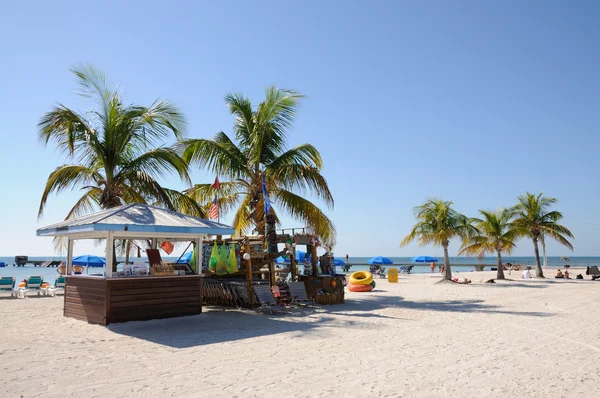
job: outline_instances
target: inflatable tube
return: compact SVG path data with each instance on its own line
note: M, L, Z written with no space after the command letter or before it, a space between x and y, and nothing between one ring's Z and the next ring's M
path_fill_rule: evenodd
M370 272L366 271L357 271L353 273L352 273L349 278L350 284L355 285L369 285L373 280L373 276Z
M348 287L349 291L354 292L370 292L374 289L373 288L370 284L364 285L358 285L350 284Z

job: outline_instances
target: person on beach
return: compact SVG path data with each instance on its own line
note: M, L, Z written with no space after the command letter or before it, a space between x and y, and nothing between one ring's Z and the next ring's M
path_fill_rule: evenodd
M564 274L564 278L566 279L570 279L568 270L565 270Z
M521 278L523 279L527 279L532 278L530 271L530 268L532 268L528 266L527 268L523 273Z
M435 262L431 262L430 266L431 270L431 273L434 273L435 272L435 268L436 266Z
M556 273L555 278L560 279L564 278L564 276L560 269L558 269Z

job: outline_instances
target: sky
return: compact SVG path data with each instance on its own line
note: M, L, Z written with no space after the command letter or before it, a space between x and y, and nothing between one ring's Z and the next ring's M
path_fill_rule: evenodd
M46 147L37 140L37 123L57 102L84 112L93 106L76 94L77 83L69 69L80 63L91 63L106 72L112 85L120 86L126 102L149 106L157 98L173 100L188 117L187 137L211 137L219 131L231 134L233 122L223 100L228 92L241 92L259 104L268 85L298 90L305 95L288 138L289 147L308 142L316 146L324 160L324 173L336 202L334 208L325 211L337 227L336 255L365 256L443 255L440 247L398 246L415 222L413 208L432 196L452 201L457 211L475 217L480 209L492 210L514 204L518 195L530 191L559 199L555 207L565 215L561 222L575 234L574 253L550 241L548 255L599 256L600 214L595 200L600 194L598 157L600 114L600 2L594 1L325 1L282 2L274 1L183 2L123 1L24 1L4 3L0 15L0 88L0 256L55 254L51 238L35 237L36 228L62 220L79 196L77 191L51 196L42 218L38 218L39 201L49 173L68 160L51 145ZM512 255L533 256L532 242L521 240ZM80 242L74 253L103 253L93 242ZM215 176L196 168L191 175L196 183L211 182ZM162 183L179 190L186 187L173 176ZM283 227L302 227L302 223L283 216ZM460 242L450 243L450 255L456 255Z

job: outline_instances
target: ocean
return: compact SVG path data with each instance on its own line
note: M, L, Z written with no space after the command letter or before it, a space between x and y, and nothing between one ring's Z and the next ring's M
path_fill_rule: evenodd
M17 280L21 280L30 275L39 275L43 276L45 281L53 283L58 275L55 267L47 268L35 267L29 264L23 267L14 267L14 256L11 257L0 257L0 262L6 263L7 267L0 267L0 276L15 276ZM496 257L487 257L479 261L475 258L455 257L451 257L450 262L453 272L461 273L474 271L474 265L479 264L484 265L484 270L489 270L493 267L496 267ZM594 265L600 265L600 257L596 256L588 257L571 257L571 261L561 261L559 257L548 257L548 266L554 268L561 267L567 264L573 267L577 266L584 267ZM394 262L394 265L386 265L386 267L392 267L395 265L414 265L411 273L431 273L429 263L423 264L418 264L412 263L410 257L387 257ZM513 264L528 265L535 266L535 257L503 257L503 262L509 262ZM41 261L52 260L66 260L66 257L56 256L50 256L46 257L31 257L28 259ZM370 257L349 257L349 263L360 264L366 264ZM90 267L87 271L91 274L104 274L104 267L94 268ZM350 272L369 269L368 265L355 265L350 268ZM179 257L163 257L167 261L176 261ZM345 273L340 266L336 267L338 273ZM443 262L443 258L438 258L439 262L438 264ZM124 262L124 258L118 258L118 260ZM341 258L344 262L346 258ZM302 268L300 265L300 272Z

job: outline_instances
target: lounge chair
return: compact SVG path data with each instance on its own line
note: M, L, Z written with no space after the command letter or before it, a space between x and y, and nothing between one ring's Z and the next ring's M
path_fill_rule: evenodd
M58 276L55 281L55 285L54 286L50 286L46 288L46 295L49 295L54 296L58 290L62 290L64 293L64 291L66 287L66 277L64 276Z
M273 315L275 311L286 311L286 309L278 304L269 285L254 285L253 288L261 310L268 310Z
M38 295L46 294L46 290L42 288L43 280L43 276L29 276L24 280L25 284L25 287L19 288L18 291L18 295L25 297L29 291L37 291Z
M596 279L600 278L600 269L596 266L591 266L590 268L589 266L589 271L585 273L589 275L592 277L592 280L596 280Z
M306 292L305 286L303 282L289 282L288 284L290 292L292 299L292 303L300 306L311 305L314 307L316 305L314 299L309 298Z
M5 293L10 293L12 298L17 296L17 291L13 288L15 287L16 279L15 277L0 277L0 292Z

